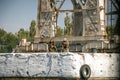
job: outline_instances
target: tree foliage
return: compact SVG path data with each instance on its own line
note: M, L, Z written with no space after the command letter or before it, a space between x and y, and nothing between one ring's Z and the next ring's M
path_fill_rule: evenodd
M1 53L8 52L12 52L12 49L16 47L16 44L20 43L19 42L19 41L18 37L11 33L8 33L2 29L0 29L0 53L3 52Z
M35 33L35 27L36 25L35 20L32 20L30 26L29 31L27 31L23 28L20 29L17 34L7 33L5 30L1 29L0 30L0 53L5 53L12 52L12 49L16 47L17 44L19 44L19 41L22 39L26 38L28 40L33 40Z
M22 28L18 31L18 35L19 39L27 38L26 37L26 31Z
M35 25L36 27L36 23L35 20L32 20L29 31L30 35L30 39L32 40L33 39L36 32Z
M64 35L72 35L73 33L73 22L70 21L70 16L69 18L68 13L66 13L66 17L64 19L65 28L64 29Z
M106 29L107 33L109 38L112 38L114 34L114 26L107 26Z
M0 44L4 43L3 42L3 38L6 33L6 31L2 29L0 29Z
M64 20L65 26L68 27L69 27L70 19L70 18L67 14Z
M63 29L61 27L57 26L57 30L56 37L64 36L63 35Z
M30 41L34 39L34 37L36 30L35 28L36 24L35 20L32 20L29 28L29 31L24 30L24 28L21 28L18 32L18 37L21 41L21 39L26 39Z
M4 29L0 29L0 39L5 33L6 35L6 31Z

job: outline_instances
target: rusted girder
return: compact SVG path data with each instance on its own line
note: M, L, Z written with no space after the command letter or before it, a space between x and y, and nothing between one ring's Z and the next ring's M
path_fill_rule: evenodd
M118 12L120 10L117 6L119 5L116 5L115 0L111 0L111 1Z
M63 41L65 37L66 39L67 37L67 40L71 42L78 41L105 41L108 40L103 37L104 36L99 36L97 35L95 36L74 36L60 37L54 37L53 39L55 42L58 41ZM44 38L40 40L43 42L48 42L52 39L51 38ZM38 41L39 41L39 40L38 39Z
M58 10L61 8L65 1L66 0L63 0L58 8Z
M65 12L82 12L84 10L94 10L98 8L87 8L85 9L80 9L68 10L61 10L49 11L40 11L43 12L62 12L60 13Z

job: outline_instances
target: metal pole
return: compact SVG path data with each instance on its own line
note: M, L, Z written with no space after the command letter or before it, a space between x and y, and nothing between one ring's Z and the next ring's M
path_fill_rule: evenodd
M109 3L108 0L107 0L106 4L107 14L109 11L109 6L108 8ZM109 15L106 15L107 19L107 23L106 28L107 26L107 33L108 31L108 27L109 21L108 23L109 19Z
M35 37L40 37L40 18L41 6L41 0L38 0L38 4L37 13L37 24L36 33Z
M111 15L111 29L112 27L112 13ZM111 3L111 8L110 6L111 9L111 13L112 11L112 0ZM111 32L111 38L112 36L112 30Z

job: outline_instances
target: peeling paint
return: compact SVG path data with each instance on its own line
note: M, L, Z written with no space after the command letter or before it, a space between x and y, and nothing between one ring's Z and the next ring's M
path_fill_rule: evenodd
M114 53L110 54L106 53L72 53L68 52L69 53L35 53L27 54L21 53L11 54L13 53L5 54L0 53L0 77L67 77L76 78L80 78L80 72L79 74L80 68L81 66L85 64L89 65L91 69L91 78L99 78L97 77L103 78L107 78L105 77L112 78L119 78L120 76L120 67L119 69L120 63L120 54Z

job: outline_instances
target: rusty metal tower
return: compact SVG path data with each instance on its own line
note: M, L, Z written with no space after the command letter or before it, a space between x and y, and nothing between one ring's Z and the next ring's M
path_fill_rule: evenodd
M74 9L78 9L82 10L79 12L75 12L74 15L74 25L75 23L74 32L75 32L74 35L77 36L89 36L102 35L106 35L105 26L105 0L71 0L73 4L74 8Z
M106 45L106 26L105 6L105 0L70 0L72 4L73 8L72 10L62 10L61 8L67 0L38 0L38 5L37 22L37 27L36 31L35 40L36 42L40 42L42 37L42 41L47 42L45 41L50 41L50 38L54 37L54 40L57 41L62 41L63 39L63 37L55 37L56 28L58 15L60 13L72 12L73 14L73 20L74 24L73 33L74 33L72 37L71 36L69 37L68 35L67 39L72 42L78 42L83 45L84 45L82 50L86 51L87 48L98 48L102 48L103 50L104 45ZM55 6L58 4L59 4L59 6ZM96 47L95 46L95 45L99 45ZM107 43L108 45L108 42Z
M48 37L55 37L55 28L57 24L57 17L56 15L60 12L73 12L74 17L73 19L74 23L74 27L73 32L74 30L74 36L96 36L100 35L102 36L106 35L105 20L105 0L71 0L71 1L73 5L73 10L62 10L60 9L64 3L66 1L64 0L60 0L61 2L59 8L56 8L56 4L58 0L38 0L38 6L37 23L37 29L35 38L36 37L41 37L39 36Z
M54 4L55 4L53 0L38 0L38 4L37 17L37 26L35 38L39 38L43 37L41 38L48 37L54 37L55 35L53 34L55 34L56 20L56 14L52 12L55 11L55 7Z
M107 18L108 22L111 22L107 24L107 26L113 28L113 31L111 31L112 35L111 34L110 40L111 48L112 48L114 52L120 52L120 0L107 0L108 5L106 6L108 7L107 12Z

